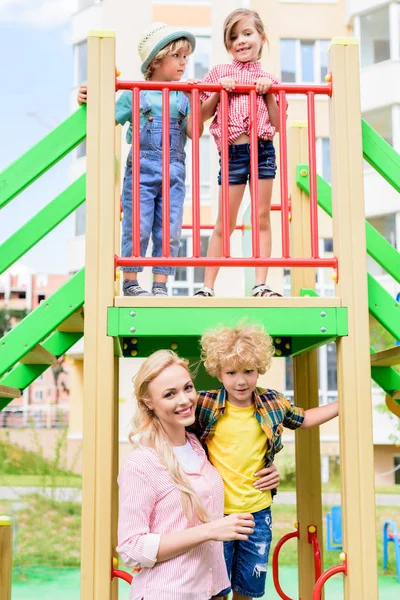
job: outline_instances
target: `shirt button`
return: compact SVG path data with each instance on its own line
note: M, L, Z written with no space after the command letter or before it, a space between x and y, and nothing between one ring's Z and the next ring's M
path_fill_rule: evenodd
M209 568L209 570L211 573L213 569L211 568Z

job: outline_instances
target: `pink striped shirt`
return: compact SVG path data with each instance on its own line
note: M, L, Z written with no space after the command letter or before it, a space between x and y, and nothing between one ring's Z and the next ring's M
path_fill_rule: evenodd
M256 80L262 77L268 78L275 84L280 84L279 80L269 73L261 69L261 62L253 62L243 63L235 59L231 64L222 64L214 66L201 82L214 84L224 77L230 77L240 84L254 84ZM241 94L233 92L228 95L229 102L228 115L228 135L230 146L242 134L250 135L250 119L249 94ZM275 134L275 127L270 123L266 100L262 94L257 96L257 122L258 138L266 140L272 140ZM221 113L220 102L217 106L216 114L210 126L210 131L214 138L219 151L221 151ZM212 92L202 92L200 98L203 103L210 96Z
M206 542L186 553L164 562L156 562L161 535L186 530L189 526L182 509L181 495L167 470L161 463L157 455L152 449L143 446L134 450L127 459L119 476L120 495L119 503L118 544L117 549L127 567L143 567L132 582L130 600L207 600L230 586L224 558L222 542ZM186 434L194 450L200 457L198 472L186 474L213 520L223 517L224 490L221 477L208 460L197 438L191 434Z

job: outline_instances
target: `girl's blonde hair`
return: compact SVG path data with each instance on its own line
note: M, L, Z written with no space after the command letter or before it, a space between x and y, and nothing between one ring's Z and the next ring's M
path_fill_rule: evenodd
M264 38L268 45L269 41L265 31L264 25L260 17L259 13L253 10L243 8L239 8L230 13L225 20L223 30L224 44L228 52L230 51L232 30L241 19L249 17L253 19L254 27L263 39ZM260 59L262 54L262 45L256 59Z
M133 419L133 429L129 435L129 439L135 448L143 445L154 449L162 463L169 472L175 484L181 493L183 510L188 521L192 522L194 517L203 522L207 521L209 517L200 499L190 483L175 455L174 451L161 423L154 411L149 408L147 403L151 398L149 388L151 382L167 368L177 364L187 370L189 378L191 375L188 361L180 357L171 350L160 350L153 353L144 361L134 379L134 390L137 406Z
M187 38L179 38L166 46L161 50L157 54L154 58L150 63L145 73L145 80L150 80L154 71L160 66L162 59L169 55L171 55L182 49L189 55L191 54L193 50L191 45Z
M234 328L222 327L206 331L201 337L201 356L206 370L211 376L219 377L221 368L228 367L234 370L246 368L256 368L261 375L269 369L274 352L272 339L261 325L242 322Z

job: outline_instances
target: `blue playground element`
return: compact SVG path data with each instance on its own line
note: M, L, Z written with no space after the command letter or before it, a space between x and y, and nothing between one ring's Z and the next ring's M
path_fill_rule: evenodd
M398 581L400 584L400 538L396 524L393 521L389 520L385 522L383 529L383 569L386 570L388 562L388 545L391 541L394 545L395 552L396 568Z
M330 513L326 514L327 534L327 550L342 550L342 513L341 506L332 506Z

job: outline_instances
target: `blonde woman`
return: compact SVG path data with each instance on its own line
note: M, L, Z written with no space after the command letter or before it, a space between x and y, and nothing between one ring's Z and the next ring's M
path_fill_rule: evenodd
M201 445L195 436L185 432L185 428L194 422L197 397L186 360L179 358L173 351L159 350L146 359L136 375L134 388L137 405L135 412L134 425L130 438L134 448L125 463L119 477L120 494L119 507L118 543L117 550L128 567L143 567L132 583L130 600L204 600L229 594L230 590L223 550L223 541L248 539L254 529L254 520L250 514L237 514L223 517L224 490L222 480L216 469L209 462Z

